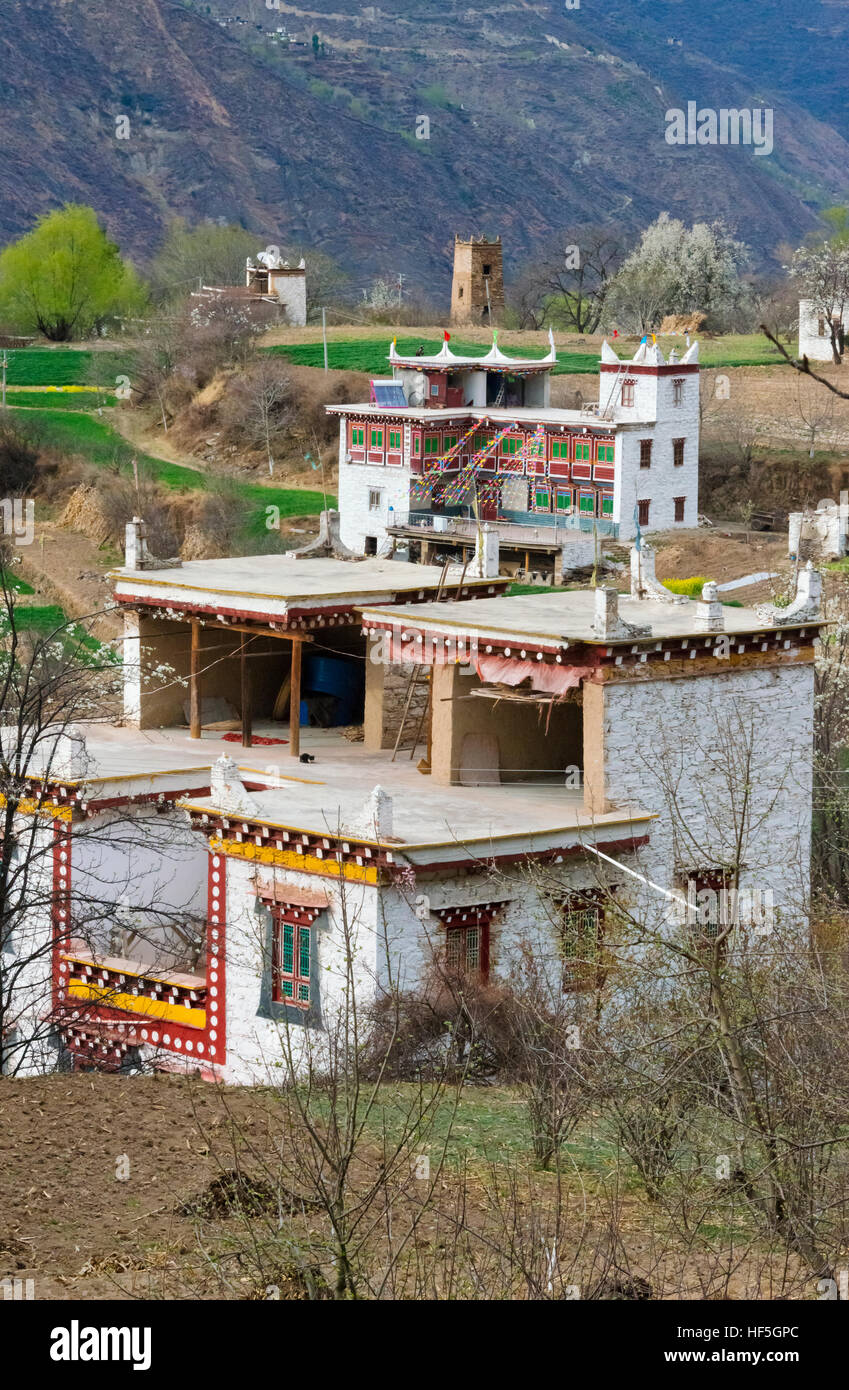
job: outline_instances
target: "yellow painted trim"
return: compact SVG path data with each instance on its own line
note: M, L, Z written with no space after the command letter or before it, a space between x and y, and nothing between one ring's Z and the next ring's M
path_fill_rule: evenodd
M73 807L67 806L56 807L46 802L40 802L32 798L21 799L17 809L19 813L33 815L37 813L53 819L68 821L72 820ZM5 795L0 792L0 808L5 807L7 803ZM72 784L63 782L63 786Z
M261 774L264 778L273 777L280 781L295 782L305 785L316 786L324 786L328 784L325 781L292 776L287 775L282 773L278 774L269 774L267 768L262 769L243 764L239 764L240 771ZM283 756L291 756L287 754Z
M206 1027L206 1010L202 1008L190 1008L131 994L116 993L108 988L70 980L67 992L76 998L103 1003L120 1010L202 1029Z
M320 859L314 856L275 849L211 837L210 850L244 861L276 866L311 874L340 878L347 881L377 885L379 870L377 865L339 864L335 857Z

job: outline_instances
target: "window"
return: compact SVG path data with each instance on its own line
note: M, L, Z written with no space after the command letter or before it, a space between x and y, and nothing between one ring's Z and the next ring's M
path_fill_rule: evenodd
M490 962L490 925L496 913L507 904L501 902L464 907L449 907L435 909L435 913L442 921L445 928L445 959L447 968L453 972L476 976L484 982L488 978Z
M413 443L413 449L414 455L420 455L421 451L421 440L419 436L415 436Z
M650 508L650 500L638 500L638 516L639 524L641 528L648 526L649 522Z
M522 440L517 438L504 438L501 442L501 455L515 456L520 450L522 446Z
M534 490L534 509L538 511L543 511L548 512L550 509L550 488L546 485L537 485Z
M556 511L560 513L570 513L572 509L572 496L571 489L564 489L558 488L556 491Z
M626 408L635 406L635 383L632 381L627 381L623 383L621 391L621 405Z
M821 317L818 321L818 335L822 337L826 336L826 324L825 319Z
M489 277L491 274L491 264L484 264L482 268L482 272L484 277Z
M673 382L673 406L679 407L683 404L684 396L684 386L685 384L683 379L675 379Z
M378 449L382 450L383 446L383 429L372 428L370 436L370 447L373 449Z
M591 458L592 445L588 442L578 441L575 446L575 461L589 461Z
M439 437L435 435L425 437L425 455L439 455Z
M472 975L481 973L481 965L482 933L489 929L473 926L448 928L446 932L446 959L449 970L459 973Z
M433 384L430 389L430 393L432 397L439 397L439 388L438 384Z
M568 460L569 454L569 439L563 439L552 441L552 457L558 459Z
M274 924L272 970L272 999L276 1002L287 1003L304 1008L309 1007L311 995L311 962L312 924L317 914L314 910L288 905L272 908L272 915Z
M458 292L458 298L461 299L464 297L464 287L459 285Z
M677 497L673 499L674 501L674 518L675 522L683 522L685 519L685 503L686 499L683 497Z
M614 499L612 494L602 494L601 516L609 518L613 516Z
M371 489L369 492L368 506L370 511L380 511L382 506L382 492L378 489Z
M651 468L653 440L649 439L642 439L640 442L640 467L646 469Z
M696 946L709 952L718 944L721 958L725 955L728 937L736 924L735 919L737 908L729 876L719 867L695 870L678 876L678 886L686 900L686 909L682 903L681 912L688 934Z
M601 462L613 463L615 459L615 446L611 445L599 445L598 452L598 461Z
M581 513L595 515L595 494L582 492L580 496L579 505L579 509Z
M447 435L444 440L444 450L447 451L454 448L457 444L457 436L453 436Z
M675 439L673 442L673 462L675 467L681 467L684 463L684 459L685 439Z
M389 430L389 450L401 450L401 430Z
M351 433L351 446L355 448L364 448L365 432L364 428L353 427Z
M604 902L594 893L581 893L557 903L560 916L559 929L561 958L563 963L563 987L567 992L601 987L606 977L607 969L604 952L605 916Z

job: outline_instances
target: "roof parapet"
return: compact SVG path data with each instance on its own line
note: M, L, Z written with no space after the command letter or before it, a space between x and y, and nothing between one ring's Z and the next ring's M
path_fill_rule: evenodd
M651 636L651 626L639 626L625 622L619 615L619 594L617 588L606 586L595 589L595 613L593 625L594 636L601 640L618 640L643 636Z
M630 552L631 598L635 600L651 599L672 604L684 604L688 602L686 596L674 594L656 579L656 554L653 546L643 540L641 547L633 546Z
M721 632L725 630L724 609L719 597L717 584L713 581L708 581L703 587L701 600L697 604L695 619L695 623L697 631L714 632Z
M259 811L257 804L249 794L242 782L238 766L234 760L223 753L212 766L210 772L210 802L220 811L249 817L256 816Z
M823 587L821 572L813 568L812 561L808 561L805 567L799 571L797 578L797 589L795 599L786 607L779 607L773 604L758 605L756 611L759 617L772 626L779 627L817 619L821 616L822 591Z

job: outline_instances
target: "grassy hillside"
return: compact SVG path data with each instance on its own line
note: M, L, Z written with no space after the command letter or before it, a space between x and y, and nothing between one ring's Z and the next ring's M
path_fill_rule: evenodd
M104 419L83 413L55 410L26 410L26 418L35 424L40 442L65 454L79 456L95 466L115 469L126 475L130 475L132 459L136 459L141 475L170 489L183 492L207 489L210 478L202 472L160 459L134 448ZM281 517L317 515L325 506L324 496L321 492L260 485L227 478L226 482L232 489L237 504L244 507L247 526L250 533L259 537L266 530L267 508L276 507ZM328 494L328 505L335 506L335 498Z

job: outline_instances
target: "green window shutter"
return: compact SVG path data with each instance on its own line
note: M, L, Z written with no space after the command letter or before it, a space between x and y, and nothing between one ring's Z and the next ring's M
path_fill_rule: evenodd
M603 497L602 500L602 509L601 507L602 516L609 516L613 514L613 497Z
M282 956L281 961L283 973L291 975L293 973L294 959L294 928L292 924L284 922L282 926Z
M571 511L572 504L571 493L558 490L556 497L556 509L560 512L567 512Z
M550 507L550 498L548 488L538 488L535 492L535 503L537 507L541 509Z
M310 974L310 929L307 927L301 927L299 933L299 974L303 979L308 979Z
M414 441L414 454L419 455L421 451L421 440L417 437Z
M580 499L580 511L585 512L594 513L595 509L594 497L583 494Z

